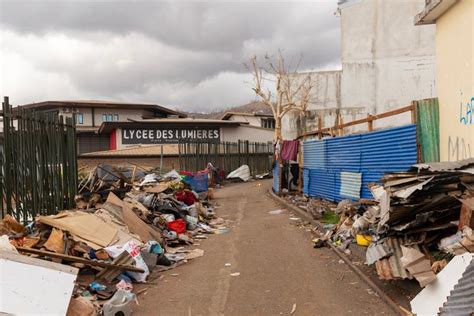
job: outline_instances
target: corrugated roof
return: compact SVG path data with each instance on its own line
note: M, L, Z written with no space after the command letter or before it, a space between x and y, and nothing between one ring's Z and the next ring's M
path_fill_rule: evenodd
M471 260L471 262L464 272L462 276L454 287L449 296L444 304L440 309L440 315L453 316L468 316L473 315L474 311L474 260Z
M464 168L465 169L470 170L471 165L474 166L474 158L470 158L464 160L448 162L428 163L417 164L412 167L419 169L417 170L443 171L459 171L459 170Z
M172 115L176 115L180 117L187 117L187 114L174 110L155 104L146 103L126 102L109 101L97 100L51 100L49 101L44 101L40 102L21 105L12 109L20 107L28 109L51 109L59 107L72 107L76 108L78 107L111 108L132 108L145 109L164 113Z
M227 120L233 115L249 116L262 117L268 117L273 118L273 114L271 113L266 113L250 112L227 112L222 115L221 120Z

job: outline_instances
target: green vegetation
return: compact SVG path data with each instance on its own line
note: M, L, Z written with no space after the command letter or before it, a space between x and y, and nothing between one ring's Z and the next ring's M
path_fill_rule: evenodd
M322 214L322 217L320 221L325 224L337 224L339 221L339 216L333 211L327 211Z

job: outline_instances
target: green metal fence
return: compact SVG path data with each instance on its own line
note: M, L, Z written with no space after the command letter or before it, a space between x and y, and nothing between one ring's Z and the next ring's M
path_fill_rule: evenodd
M212 162L213 166L225 171L226 174L245 164L249 166L252 175L260 174L270 172L273 159L273 147L271 143L262 143L245 141L231 142L218 142L214 143L190 141L184 141L179 144L179 155L180 169L193 172L205 169L208 162Z
M64 118L57 115L18 108L12 109L8 97L5 97L0 118L3 120L3 144L0 159L0 182L1 214L2 218L7 214L13 215L16 219L24 223L30 221L37 215L49 215L74 206L74 199L77 189L77 166L75 125L74 118Z
M416 101L418 132L418 139L421 147L420 160L424 162L440 162L440 146L439 123L439 106L437 98L420 100Z

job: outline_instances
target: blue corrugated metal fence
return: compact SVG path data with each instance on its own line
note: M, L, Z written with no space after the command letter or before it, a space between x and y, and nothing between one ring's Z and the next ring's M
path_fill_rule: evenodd
M309 196L318 197L334 201L339 201L345 198L356 199L360 197L365 198L372 198L371 194L367 187L368 182L377 182L385 172L398 171L405 171L412 165L417 163L417 139L416 124L361 134L317 140L311 140L303 142L304 160L304 168L303 177L307 174L308 179L303 180L303 192ZM341 181L341 171L343 176Z
M279 193L279 166L277 162L274 163L273 172L273 191L277 193Z

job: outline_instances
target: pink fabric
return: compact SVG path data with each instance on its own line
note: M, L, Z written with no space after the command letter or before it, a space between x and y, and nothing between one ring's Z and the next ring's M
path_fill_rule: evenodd
M296 161L299 147L299 142L298 140L294 140L290 141L284 140L282 146L281 159L285 161L291 160Z

